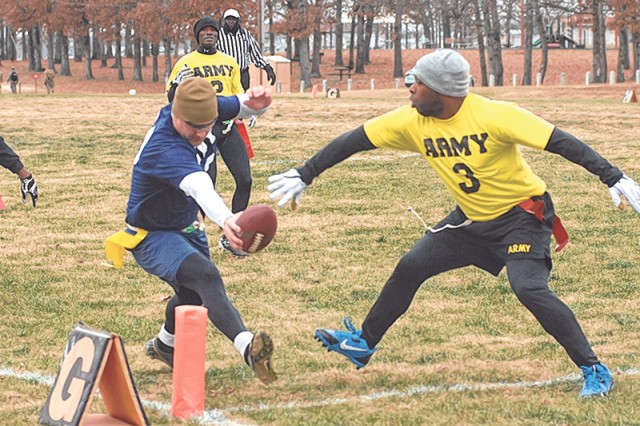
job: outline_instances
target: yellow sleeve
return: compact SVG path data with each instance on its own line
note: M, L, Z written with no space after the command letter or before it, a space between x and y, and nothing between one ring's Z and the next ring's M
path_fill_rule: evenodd
M421 143L422 139L420 130L425 124L424 117L420 116L415 109L407 105L398 108L382 115L369 120L364 123L364 129L367 136L373 145L379 148L386 148L416 152L423 152L424 149Z
M232 88L233 94L241 94L245 92L244 88L242 87L241 80L241 74L239 65L236 63L234 69L232 84Z
M489 120L492 125L490 131L496 139L503 140L533 148L543 150L547 144L555 126L542 118L519 106L508 102L496 102L498 111L491 116L496 120Z
M167 93L171 87L171 82L172 82L179 71L183 67L186 62L186 56L183 56L183 57L179 59L173 67L169 76L165 90Z

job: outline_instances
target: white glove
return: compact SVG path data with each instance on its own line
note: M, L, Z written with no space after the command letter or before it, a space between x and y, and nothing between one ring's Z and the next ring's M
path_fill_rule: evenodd
M269 198L274 199L282 196L282 198L277 205L280 207L284 207L290 200L292 203L292 209L295 209L300 202L302 196L307 185L302 180L299 173L296 169L290 169L287 172L270 176L267 181L271 184L267 188L270 193Z
M611 197L615 206L621 210L625 208L624 202L620 196L624 196L628 203L640 214L640 186L632 179L625 175L623 177L612 187L609 190Z
M194 71L191 69L185 64L183 68L178 72L174 78L173 83L177 84L178 85L185 80L189 78L194 77Z

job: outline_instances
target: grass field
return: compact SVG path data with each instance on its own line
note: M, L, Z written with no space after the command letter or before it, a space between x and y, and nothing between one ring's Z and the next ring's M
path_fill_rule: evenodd
M341 356L324 351L312 337L316 327L340 328L342 316L350 315L358 327L396 263L423 233L422 224L406 209L411 206L431 225L448 212L454 204L425 161L410 154L379 150L356 156L322 175L307 191L298 211L279 210L279 231L267 250L240 261L213 249L213 259L222 272L229 293L250 328L268 330L276 344L274 362L280 378L273 386L262 386L228 341L209 324L207 340L206 416L186 422L170 419L171 371L145 356L141 347L161 326L169 287L140 269L129 254L121 271L104 264L103 239L123 226L132 160L164 99L162 95L126 96L16 96L0 95L0 132L35 174L42 195L37 209L21 204L17 179L5 170L0 178L0 193L7 206L0 218L0 425L36 425L70 332L78 321L122 336L137 387L151 424L266 424L283 425L640 424L640 270L637 253L640 216L629 210L620 213L613 206L605 186L583 169L549 153L525 150L526 159L546 182L573 241L562 253L555 255L551 286L574 310L598 354L615 372L615 391L605 399L579 400L579 371L511 293L504 272L498 278L472 268L447 273L425 283L407 314L393 326L369 365L359 372ZM251 133L254 150L252 203L269 203L266 178L298 164L336 136L371 117L406 103L406 90L346 92L336 100L295 95L279 97ZM549 89L477 88L476 92L517 102L582 138L636 180L640 179L639 142L640 106L620 103L623 93L575 88ZM221 166L218 190L228 202L233 189L230 174ZM220 233L209 223L210 242L214 248ZM105 409L96 398L92 411Z

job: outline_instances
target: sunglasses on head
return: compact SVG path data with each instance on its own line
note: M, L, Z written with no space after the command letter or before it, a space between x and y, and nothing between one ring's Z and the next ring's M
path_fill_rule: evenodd
M196 124L189 121L184 120L186 124L195 129L200 130L204 130L211 127L214 124L215 120L207 124Z
M407 74L405 77L404 81L404 85L407 87L409 87L416 82L416 78L415 75L411 74Z

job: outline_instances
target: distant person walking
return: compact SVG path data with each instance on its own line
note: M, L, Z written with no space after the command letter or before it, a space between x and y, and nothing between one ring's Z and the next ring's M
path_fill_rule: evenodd
M245 29L240 27L240 16L238 11L234 9L227 9L223 15L223 25L220 32L217 47L221 51L235 58L239 65L241 70L241 83L245 91L250 87L250 80L249 67L250 63L254 63L257 67L263 69L267 74L267 78L271 86L275 85L276 79L276 75L272 67L264 57L260 46L254 37Z
M22 163L19 156L5 142L2 136L0 136L0 165L18 176L21 182L20 189L23 203L26 203L29 195L32 201L33 207L36 207L36 203L38 198L38 187L30 171Z
M55 84L54 80L55 76L55 71L51 69L47 69L44 73L45 75L45 79L44 84L47 89L47 93L49 94L54 93L54 88Z
M17 93L17 87L19 83L19 77L18 73L15 68L16 67L12 67L7 81L9 82L11 89L11 90L13 94Z

